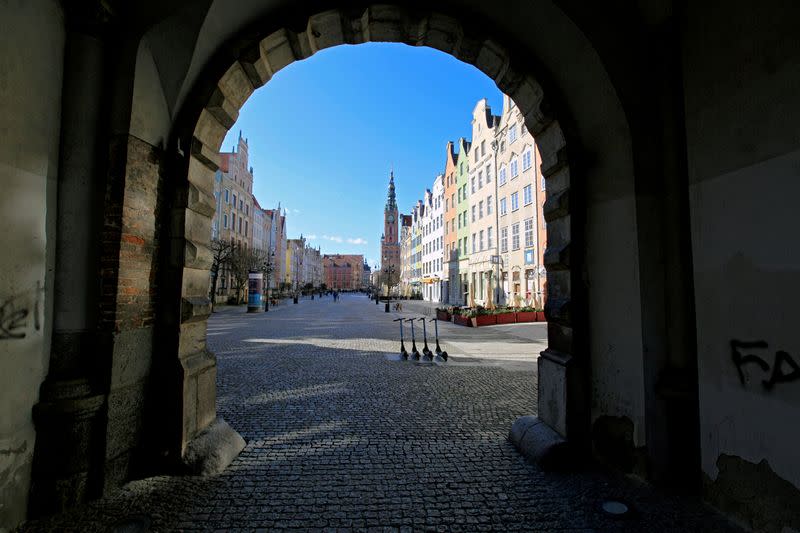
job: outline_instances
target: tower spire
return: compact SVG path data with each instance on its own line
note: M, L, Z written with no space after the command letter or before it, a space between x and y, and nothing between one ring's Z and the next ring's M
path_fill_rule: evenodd
M393 173L393 167L390 173L390 179L388 188L387 201L385 209L387 211L394 211L397 209L395 189Z

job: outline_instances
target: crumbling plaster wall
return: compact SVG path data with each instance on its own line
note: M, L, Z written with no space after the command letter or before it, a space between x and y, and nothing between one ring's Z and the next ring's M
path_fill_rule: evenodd
M685 90L699 364L702 461L708 499L753 528L779 532L783 526L800 529L800 462L797 448L800 436L800 369L800 338L797 334L797 311L800 300L800 217L796 204L800 191L800 46L797 35L800 6L786 2L749 3L735 2L711 6L691 3L684 43ZM736 353L759 358L736 364ZM757 342L761 345L742 346L731 342ZM738 483L730 484L730 476L739 476ZM759 463L763 476L754 474Z

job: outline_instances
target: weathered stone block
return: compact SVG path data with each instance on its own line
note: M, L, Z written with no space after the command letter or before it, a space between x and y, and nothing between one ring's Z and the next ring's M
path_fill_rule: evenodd
M568 215L570 211L570 190L569 188L548 194L543 207L543 215L548 224L558 218L563 217Z
M218 151L227 132L227 128L215 117L206 109L202 110L198 119L197 124L193 133L193 137L198 139L202 143L212 149Z
M306 33L308 39L310 50L312 54L326 48L346 43L345 31L341 12L337 10L331 10L320 13L309 18Z
M538 414L539 418L564 438L567 434L567 366L571 356L560 354L555 354L550 350L545 350L538 360L539 383Z
M183 358L196 353L206 351L207 320L183 323L180 325L179 351L179 357Z
M187 298L196 297L208 300L209 284L209 271L204 269L184 268L182 272L182 295Z
M553 121L542 131L537 134L531 131L536 137L541 157L541 170L543 175L547 177L566 164L565 153L559 154L565 148L566 144L565 138L561 129L557 121Z
M492 41L485 41L479 51L474 65L492 79L496 81L502 78L508 67L508 55L504 48Z
M419 38L420 43L447 53L452 53L458 49L463 35L463 28L457 20L448 16L436 13L432 13L427 19L423 35Z
M201 321L205 321L211 313L212 310L210 298L203 296L201 297L183 297L181 301L181 322L183 323Z
M109 392L107 402L107 417L105 458L109 459L117 457L137 447L141 436L145 398L147 384L145 379L123 388L113 389Z
M216 366L211 366L203 372L197 375L197 424L198 428L205 428L216 418Z
M568 467L572 462L572 455L565 439L540 419L534 416L523 416L515 421L509 435L509 439L523 456L536 463L544 470L559 470Z
M255 88L246 74L242 65L235 61L232 66L227 70L218 83L218 87L224 95L226 100L230 102L233 107L238 111L244 104L253 92Z
M205 108L208 112L216 118L226 129L230 129L234 124L238 117L240 106L226 97L223 91L218 87L212 94Z
M548 244L543 260L548 272L553 271L557 271L568 270L570 265L570 243L568 242L559 246L552 246Z
M404 11L394 6L388 5L377 5L367 8L361 18L361 26L364 42L399 42L404 43L408 41L408 36L405 30L404 17Z
M196 269L209 270L213 264L213 254L207 243L199 243L187 240L184 240L184 263L186 267Z
M244 448L246 443L242 437L221 418L217 418L188 444L183 455L183 462L188 472L194 475L211 475L223 471Z
M150 372L152 356L153 336L153 331L151 327L121 331L113 335L113 354L111 368L111 376L110 387L114 389L135 383L145 378Z
M289 31L285 29L281 29L271 34L261 41L261 55L263 64L266 68L266 73L271 77L280 70L292 63L298 59L291 44L290 39Z
M194 139L192 145L193 151L189 163L188 181L200 189L207 192L213 196L215 175L216 170L219 168L219 159L217 151L212 153L210 149L198 140Z

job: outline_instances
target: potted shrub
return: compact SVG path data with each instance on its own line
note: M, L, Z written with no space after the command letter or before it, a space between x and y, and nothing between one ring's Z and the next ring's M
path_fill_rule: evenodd
M531 307L520 307L516 312L516 322L533 322L537 321L537 314L535 309Z
M475 309L470 311L470 315L469 317L473 327L477 327L496 324L497 323L495 314L490 314L490 312L483 307L479 307Z
M454 324L471 327L472 325L470 318L466 315L464 310L460 308L454 308L452 318Z
M447 307L443 308L438 308L437 306L436 311L436 318L441 321L451 321L451 314L452 308Z
M496 324L501 324L516 323L516 316L515 312L511 309L507 308L497 308L494 312L496 319Z

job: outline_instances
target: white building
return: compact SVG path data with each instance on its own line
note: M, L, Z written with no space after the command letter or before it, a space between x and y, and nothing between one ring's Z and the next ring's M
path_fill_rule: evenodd
M443 270L444 222L444 176L440 175L435 179L432 190L426 190L423 202L424 208L420 223L422 234L422 274L421 278L423 299L427 301L438 302L442 301Z

